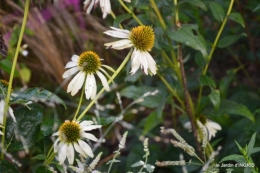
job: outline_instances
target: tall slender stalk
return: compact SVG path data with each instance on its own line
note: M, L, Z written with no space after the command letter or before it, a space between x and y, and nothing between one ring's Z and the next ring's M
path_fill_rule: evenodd
M7 93L5 101L4 113L3 124L4 127L6 126L6 120L8 107L10 99L11 91L14 75L15 69L17 62L19 52L23 36L27 20L28 16L30 1L31 0L26 0L25 4L24 15L23 19L20 33L14 57L11 71ZM2 142L2 147L5 151L5 135L3 135L2 134L2 139L1 144ZM2 152L1 155L1 159L5 158L4 157L4 152ZM5 134L5 128L3 128L2 131Z
M230 2L228 10L226 15L219 30L217 35L212 46L210 53L208 57L208 61L203 71L202 75L205 75L208 69L210 61L211 60L216 47L217 47L217 44L219 40L221 34L227 21L228 17L231 12L234 2L234 0L230 0ZM201 99L203 88L203 86L201 86L199 92L198 101L197 110L199 109L200 105Z

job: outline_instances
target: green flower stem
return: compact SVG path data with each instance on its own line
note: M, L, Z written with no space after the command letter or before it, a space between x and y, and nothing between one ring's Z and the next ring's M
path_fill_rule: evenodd
M116 15L114 14L112 10L111 11L111 17L112 15L113 19L116 19ZM120 23L119 26L122 30L123 28L123 27Z
M154 1L155 0L150 0L151 4L152 7L157 15L162 26L164 30L166 29L166 25L158 8Z
M74 116L73 121L75 120L77 116L81 106L84 94L84 89L82 89L82 90L79 102L76 112ZM83 86L85 86L86 78L85 78Z
M227 21L228 17L231 12L233 6L234 0L231 0L230 3L227 13L227 14L224 19L220 28L213 44L209 55L208 58L208 62L205 67L202 74L205 75L208 69L210 61L211 60L216 47L217 47L217 44L219 40L221 34ZM197 109L199 109L201 100L202 92L203 88L201 85L199 93L198 102Z
M131 49L131 50L128 54L124 60L115 72L112 77L108 80L108 84L110 84L119 73L123 68L126 64L130 58L131 55L133 51L133 49ZM77 119L78 121L82 119L83 117L91 107L94 104L104 91L104 86L101 90L96 96L90 103L87 107L81 114Z
M173 1L174 5L174 13L175 19L175 23L178 27L179 23L179 19L178 8L178 4L177 0L175 0Z
M44 166L46 166L50 164L54 158L55 157L55 153L53 152L52 151L48 158L44 163Z
M176 98L181 105L182 108L185 108L185 106L183 102L180 98L175 90L173 89L172 88L168 82L167 83L166 79L159 73L157 74L162 81L170 91L173 95L175 98L176 96Z
M14 76L15 69L17 62L19 52L22 40L22 39L24 32L27 20L29 10L30 0L26 0L25 4L24 15L23 19L20 33L19 38L17 44L16 50L13 61L10 77L9 82L6 99L5 100L4 115L3 122L3 126L6 127L6 117L10 98L11 94L11 90ZM2 146L1 146L4 150L5 148L5 135L3 135L2 136L2 142L1 140ZM2 152L1 155L1 159L5 158L4 157L4 152ZM5 132L6 128L3 128L2 131L5 134Z
M148 155L146 153L145 161L142 167L139 171L138 173L142 173L142 171L144 167L145 166L146 166L148 159Z
M140 26L143 26L143 24L133 12L126 6L122 0L118 0L119 2L122 6L128 13L132 15L132 16L137 22Z
M120 151L120 147L115 153L116 153L114 156L112 161L110 162L108 172L106 173L110 173L110 171L114 162L115 162L115 158L118 156L119 156Z

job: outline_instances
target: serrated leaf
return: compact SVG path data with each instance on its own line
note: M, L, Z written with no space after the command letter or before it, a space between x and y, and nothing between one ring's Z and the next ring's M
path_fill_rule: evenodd
M144 162L143 161L139 161L131 165L131 167L136 167L144 165Z
M259 5L251 12L254 12L260 9L260 3Z
M148 172L151 173L154 171L155 167L155 166L148 164L146 164L145 167Z
M19 173L17 169L16 169L14 165L9 162L5 160L1 160L0 163L0 173Z
M229 15L228 17L232 20L240 24L244 27L245 27L244 19L243 18L240 13L235 12L230 14Z
M197 25L183 25L180 29L173 31L168 31L168 36L173 40L177 42L179 42L196 50L199 50L205 58L209 54L207 53L207 49L205 40L201 34L199 34Z
M209 97L211 101L214 106L214 110L217 111L219 109L221 101L220 100L220 94L219 90L212 88L214 87L209 87L211 88L211 95L210 93Z
M49 135L53 133L53 128L55 124L54 125L54 120L46 120L48 121L43 121L41 124L40 131L37 137L37 141L39 141L43 139L44 137Z
M132 15L128 13L124 14L123 14L116 16L116 18L113 23L114 28L115 27L119 27L119 24L123 21L132 17Z
M133 99L133 100L137 100L138 99L146 93L151 92L157 91L158 90L157 88L147 87L146 86L142 87L137 87L132 85L132 86L127 87L120 91L121 96L122 96ZM161 91L158 91L160 92L154 95L150 95L145 97L142 102L137 103L139 104L150 108L155 108L160 104L162 99L163 99L163 95Z
M162 117L158 117L157 113L158 112L154 111L153 112L149 114L149 115L146 119L143 132L142 134L145 135L152 129L161 123L162 123Z
M244 33L238 35L234 35L226 36L220 39L217 45L219 48L223 48L227 47L235 42L240 38L244 36L248 36Z
M223 21L225 16L224 10L223 9L218 3L214 2L209 2L209 5L215 19L219 21Z
M34 160L43 160L47 157L43 154L40 154L35 156L31 159Z
M31 88L24 91L19 91L12 95L13 96L12 99L11 104L17 104L26 102L30 101L37 102L39 101L45 103L45 104L53 106L55 104L62 104L65 108L66 110L66 106L65 102L56 95L53 93L47 90L42 88L37 88L37 87L35 88Z
M221 159L220 163L226 161L234 160L235 161L239 161L238 163L243 163L243 162L239 162L243 160L245 160L243 156L242 155L234 154L232 155L230 155L225 157ZM245 163L246 163L246 161L244 162Z
M254 148L255 142L256 134L255 132L252 136L248 145L248 149L247 152L248 156L250 156L249 153L251 153L253 148Z
M185 1L181 1L181 2L177 4L181 4L185 2L189 3L202 9L206 11L207 11L207 8L205 4L200 0L183 0Z
M38 133L40 132L40 127L44 110L42 106L38 104L31 104L31 110L23 106L14 109L14 114L16 118L17 122L13 122L13 120L9 118L8 120L7 118L6 137L6 141L10 144L8 150L9 151L16 151L21 150L28 149L36 144L37 140ZM16 139L17 136L19 140Z
M206 75L202 75L199 77L199 81L202 87L204 85L215 87L216 87L216 84L214 80L208 76Z
M255 122L255 119L253 115L249 109L248 111L248 109L245 105L236 103L232 101L226 100L221 100L220 109L219 107L218 111L214 111L211 107L209 107L201 112L205 115L210 116L220 116L226 114L235 114L244 116L251 120L253 122Z

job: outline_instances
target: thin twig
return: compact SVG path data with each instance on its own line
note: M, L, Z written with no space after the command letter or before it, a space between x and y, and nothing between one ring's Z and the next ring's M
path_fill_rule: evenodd
M198 139L198 135L196 126L195 125L194 115L193 117L192 112L189 100L189 92L187 88L187 82L184 68L183 61L182 51L182 47L179 43L178 54L179 60L181 72L182 79L183 85L184 94L185 98L185 101L187 113L189 117L191 124L193 135L195 139L196 143L196 146L200 156L203 156L201 147L197 139Z

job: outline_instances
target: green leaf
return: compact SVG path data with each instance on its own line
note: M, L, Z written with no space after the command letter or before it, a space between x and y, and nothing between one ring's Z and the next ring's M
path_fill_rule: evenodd
M65 108L66 110L66 106L65 102L56 95L53 93L45 89L41 88L30 88L24 91L19 91L14 93L16 94L13 94L12 101L11 103L14 104L25 103L29 101L37 102L40 101L48 105L54 106L52 105L57 104L62 104Z
M114 28L115 27L119 27L120 23L125 20L130 18L133 16L131 14L127 13L128 14L123 14L116 16L116 18L113 23Z
M133 86L130 86L121 90L120 94L125 97L130 98L134 100L136 100L143 96L146 93L154 93L152 92L157 91L159 90L157 88L147 87L146 86L142 87L138 87L131 85ZM154 95L151 95L144 97L143 101L138 103L138 104L151 108L155 108L160 104L162 99L163 99L164 95L163 91L159 91L160 92Z
M36 173L53 173L45 167L44 166L40 166L36 169Z
M220 103L220 94L219 90L212 88L214 87L209 87L211 88L211 95L210 93L209 97L211 101L214 106L214 110L217 111L219 109L221 101Z
M230 14L229 15L228 17L232 20L240 24L245 28L245 25L244 20L240 13L235 12Z
M38 133L40 132L40 127L44 110L42 106L38 104L31 104L31 110L23 106L14 109L14 114L16 118L17 122L13 122L12 118L7 119L7 129L6 134L7 142L10 143L9 148L8 146L8 151L16 151L21 150L28 149L36 144L37 140ZM18 139L15 138L17 137Z
M181 4L186 2L198 7L206 11L207 11L207 8L205 4L200 0L184 0L180 2L177 4Z
M255 143L256 134L255 132L252 136L248 145L248 148L247 153L249 157L251 155L248 153L251 153L254 147Z
M242 155L234 154L232 155L230 155L225 157L221 159L220 163L226 161L234 160L235 161L239 161L239 162L240 164L241 162L240 163L241 160L245 160L243 156ZM247 161L243 162L246 163L246 162Z
M0 163L0 173L19 173L17 169L16 169L14 165L13 165L9 162L5 160L1 160Z
M11 70L13 62L9 59L5 59L1 61L0 62L0 66L2 70L9 74L11 73ZM17 70L15 70L14 77L19 77L19 74Z
M162 123L162 119L160 116L159 118L156 111L153 111L153 113L152 111L146 119L143 132L143 135L145 135L152 129L161 123Z
M235 139L235 142L237 146L239 149L239 150L242 154L245 153L243 148L239 145L239 144Z
M209 5L215 19L222 22L224 20L225 14L223 9L218 3L214 2L209 2Z
M206 75L201 75L199 79L199 81L201 85L201 86L205 85L214 87L215 89L216 85L216 84L214 80L208 76Z
M233 35L227 36L219 40L218 44L216 45L220 48L224 48L227 47L235 42L240 38L244 36L248 36L244 33L237 35Z
M226 100L221 100L221 103L219 109L216 111L215 111L210 107L209 107L201 112L205 115L210 116L220 116L226 114L235 114L244 116L251 120L253 122L255 122L255 119L253 115L249 109L248 111L248 109L245 105L236 103L232 101Z
M251 12L254 12L260 9L260 3L259 5Z
M257 148L254 148L251 150L252 151L247 154L250 155L252 154L260 151L260 147L255 147Z
M195 60L199 67L202 69L204 68L206 64L206 60L202 55L200 52L197 52L195 56Z
M206 43L203 37L198 31L198 26L196 25L183 25L180 29L173 31L175 30L172 30L168 31L168 35L172 40L185 44L185 45L190 47L201 52L204 57L207 57L208 54L207 51Z
M144 165L144 162L143 161L139 161L131 165L131 167L136 167Z
M43 160L47 157L43 154L40 154L35 156L31 159L34 160Z
M48 121L43 121L41 124L40 131L37 137L37 141L39 141L43 139L44 137L49 135L53 133L53 128L55 124L54 125L54 120L46 120Z
M99 119L98 119L95 117L97 120L99 124L100 122L100 125L105 126L115 121L116 121L116 117L111 117L113 116L109 117L106 118L104 117L99 117ZM93 116L89 115L85 115L87 116L84 116L84 120L89 120L93 121Z

